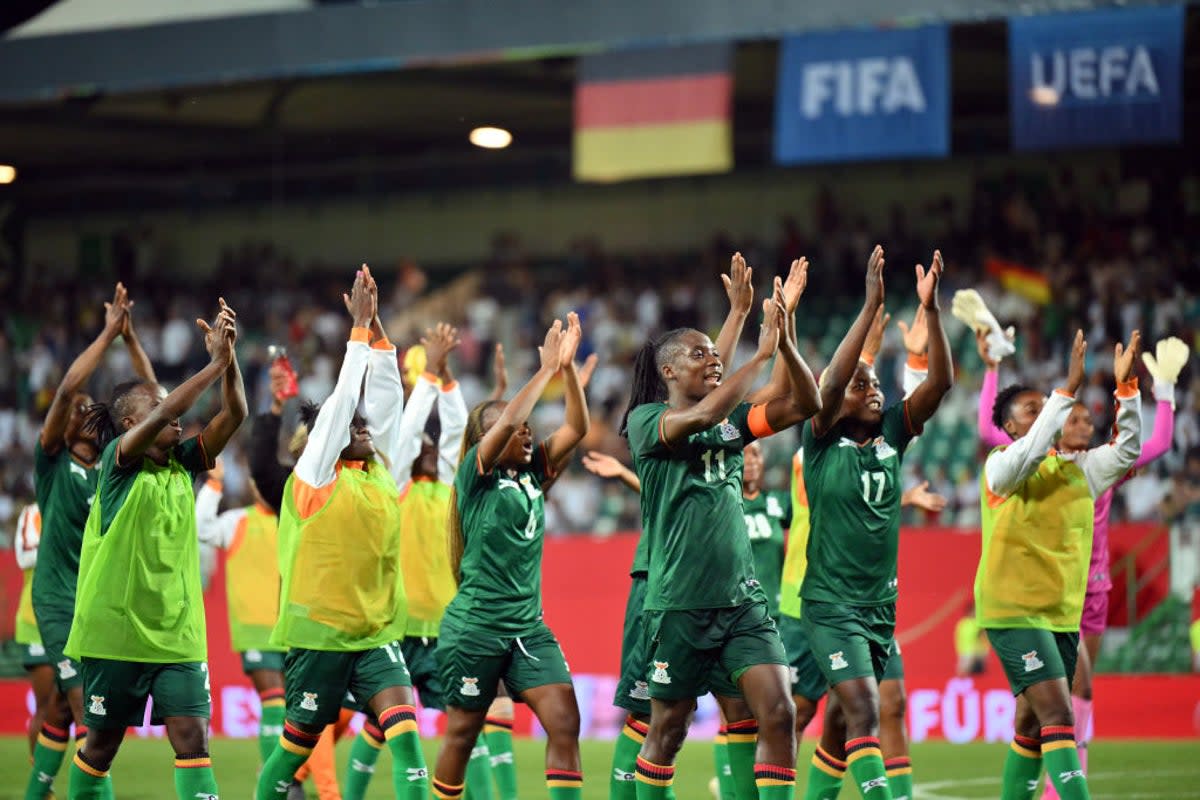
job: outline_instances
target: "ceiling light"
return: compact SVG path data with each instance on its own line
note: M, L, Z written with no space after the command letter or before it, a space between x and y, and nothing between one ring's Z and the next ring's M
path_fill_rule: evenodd
M14 166L4 164L0 164L0 184L9 184L14 182L16 178L17 172Z
M469 135L469 141L478 147L490 149L502 149L510 145L513 138L511 133L506 129L495 127L479 127L472 130Z
M1053 86L1039 85L1032 88L1030 92L1031 99L1034 104L1045 107L1050 107L1058 105L1060 98L1059 93Z

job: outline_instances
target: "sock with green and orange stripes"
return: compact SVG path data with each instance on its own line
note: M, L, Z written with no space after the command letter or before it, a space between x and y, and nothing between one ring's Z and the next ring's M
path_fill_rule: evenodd
M105 786L112 786L108 781L108 770L101 770L88 761L86 754L82 751L77 751L70 767L69 794L70 800L103 800L105 796Z
M864 800L894 800L889 787L878 737L858 737L846 741L847 765Z
M384 734L373 719L369 718L352 744L343 781L342 792L343 800L361 800L365 797L367 789L375 770L375 766L385 742Z
M894 800L912 800L913 785L911 759L905 756L886 759L885 764L886 775Z
M176 792L179 800L194 800L199 797L217 797L219 792L212 766L211 758L207 752L178 754L175 759L174 780Z
M732 786L736 800L754 800L759 796L755 778L755 755L758 732L758 723L753 719L738 721L732 721L726 724L727 736L727 744Z
M451 784L439 780L435 774L431 782L432 796L438 800L462 800L464 793L465 784Z
M48 796L63 761L70 737L68 730L44 723L38 735L33 754L32 769L24 795L25 800L42 800Z
M1026 737L1018 734L1014 736L1005 760L1002 778L1001 800L1032 800L1036 791L1042 767L1041 743L1039 739Z
M76 752L83 750L88 734L88 727L81 725L76 725L74 733L76 744ZM114 800L114 793L111 772L104 779L100 797L103 800Z
M758 798L762 800L792 800L795 791L796 771L788 767L762 763L754 766Z
M636 792L637 800L665 800L667 793L673 782L675 767L671 765L658 765L639 756L636 761Z
M1043 726L1041 730L1041 751L1047 774L1063 800L1090 800L1090 794L1086 778L1081 767L1075 739L1073 726Z
M395 797L399 800L426 800L429 792L429 781L418 732L415 707L408 705L397 705L387 708L378 715L379 723L393 760L392 772Z
M310 756L320 737L320 733L306 733L285 720L283 733L278 744L262 767L256 787L256 800L277 800L279 794L286 792L297 770Z
M261 758L264 763L268 759L275 748L282 733L282 729L285 713L285 693L283 688L265 690L259 693L261 709L258 734L258 742Z
M512 720L490 715L486 717L483 732L489 752L490 763L495 784L500 800L517 800L517 776L513 751Z
M484 737L480 734L471 753L466 769L464 800L493 800L492 781L489 753Z
M635 800L637 794L635 777L636 763L648 726L631 715L627 715L624 724L615 744L610 775L609 800Z
M546 769L545 778L550 800L582 800L582 786L583 780L581 772L576 771L553 769Z
M726 725L721 725L717 735L714 740L714 762L716 779L719 791L720 800L735 800L735 795L729 758L727 731Z
M804 800L836 800L841 790L847 766L845 762L835 758L830 755L818 745L811 761Z

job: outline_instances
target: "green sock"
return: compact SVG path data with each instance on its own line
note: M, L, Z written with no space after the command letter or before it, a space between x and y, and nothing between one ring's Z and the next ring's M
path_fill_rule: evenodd
M841 790L846 768L845 762L835 759L818 746L811 761L804 800L836 800Z
M546 783L550 800L582 800L582 773L573 771L552 769L547 769L545 773Z
M615 743L610 780L609 800L636 800L637 793L636 784L636 763L648 726L630 715L626 717L625 723Z
M472 751L466 770L464 800L492 800L492 783L490 761L490 755L484 739L481 733Z
M762 800L793 800L795 791L796 770L788 767L763 763L755 765L754 769L758 798Z
M755 757L758 729L755 719L727 723L727 744L730 773L730 780L736 800L755 800L759 797L755 775Z
M1091 800L1086 778L1082 769L1074 736L1074 726L1046 726L1041 728L1042 754L1046 772L1062 800Z
M518 800L517 786L517 775L513 753L512 734L512 721L496 717L486 717L484 729L484 736L489 751L492 773L500 800Z
M69 739L69 731L44 723L34 748L32 769L24 795L25 800L43 800L50 791L64 759Z
M714 756L716 781L719 789L720 800L735 800L735 796L731 769L730 765L727 732L726 727L722 725L714 741Z
M885 762L886 775L894 800L912 800L913 786L911 759L905 756L888 759Z
M394 792L397 800L427 800L430 791L429 778L419 738L415 707L408 705L396 705L388 708L379 714L379 723L393 761L392 771Z
M194 800L201 797L217 797L219 793L209 753L198 753L179 755L175 757L174 781L178 800Z
M1016 735L1007 754L1004 766L1002 779L1001 800L1032 800L1036 791L1042 767L1041 742L1037 739Z
M111 783L108 779L108 773L98 770L88 763L78 750L70 768L69 791L69 800L103 800L107 797L111 797ZM104 794L107 785L109 794Z
M261 708L258 741L261 758L264 764L277 745L281 736L285 713L284 689L272 689L260 693Z
M673 765L658 765L644 759L639 755L636 761L636 794L637 800L666 800L673 780L675 769Z
M874 737L859 737L846 741L847 762L852 775L864 800L894 800L890 790L878 738Z
M365 797L368 786L375 770L375 765L385 741L383 733L375 722L368 720L359 735L353 740L343 781L342 792L343 800L361 800Z
M318 742L320 734L312 734L302 731L285 721L283 733L279 741L279 746L275 748L263 766L257 784L255 800L278 800L279 795L285 793L299 767L307 760Z

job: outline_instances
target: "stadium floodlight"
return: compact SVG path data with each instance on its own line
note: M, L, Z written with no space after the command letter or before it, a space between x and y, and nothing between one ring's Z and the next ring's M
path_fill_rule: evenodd
M502 149L510 145L513 139L512 135L508 130L497 127L477 127L470 132L468 141L479 147L489 149Z
M16 168L10 165L4 164L0 164L0 184L10 184L15 181L17 174Z
M1038 85L1031 89L1030 94L1030 98L1034 104L1041 106L1054 106L1059 103L1060 97L1058 90L1051 86L1045 85Z

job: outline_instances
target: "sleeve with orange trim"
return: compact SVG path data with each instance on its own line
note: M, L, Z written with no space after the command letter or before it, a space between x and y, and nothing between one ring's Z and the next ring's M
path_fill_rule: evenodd
M669 408L663 403L647 403L634 408L629 415L627 423L627 437L631 453L635 458L662 457L671 457L673 448L662 440L662 421Z
M987 458L985 465L986 486L991 494L999 499L1009 496L1035 471L1052 446L1055 437L1064 424L1075 401L1074 397L1057 389L1046 401L1040 413L1027 433L1003 449L993 451Z
M37 556L40 539L40 518L38 506L34 503L24 507L18 518L16 534L14 538L14 548L17 565L22 570L30 569L36 566Z
M411 465L412 457L406 459L403 453L404 435L402 431L402 420L405 409L404 392L399 370L397 352L387 339L380 339L375 342L370 351L365 386L363 392L366 421L376 450L390 467L395 478L395 470L406 461Z
M398 486L402 487L410 481L412 464L420 452L423 433L426 423L439 393L436 376L425 371L416 381L399 421L399 433L394 456L391 461L391 472Z
M902 384L904 398L908 398L912 393L926 378L928 374L928 356L909 354L903 369Z
M359 400L361 386L367 370L370 351L367 328L354 328L346 348L346 353L332 394L324 401L308 435L308 442L293 470L296 480L312 488L326 487L336 479L336 466L342 450L350 443L349 431Z
M1135 378L1119 386L1115 394L1117 399L1116 434L1113 440L1106 444L1079 454L1075 457L1076 462L1084 472L1093 495L1097 497L1120 480L1134 465L1141 453L1141 396Z
M245 509L238 509L217 513L222 497L222 488L220 483L210 480L201 487L196 496L195 506L197 522L197 537L200 542L222 549L228 549L236 531L237 523L245 513Z
M468 410L460 387L457 381L442 387L437 399L437 405L441 430L438 445L439 453L438 480L443 483L453 483L457 460L468 417Z

